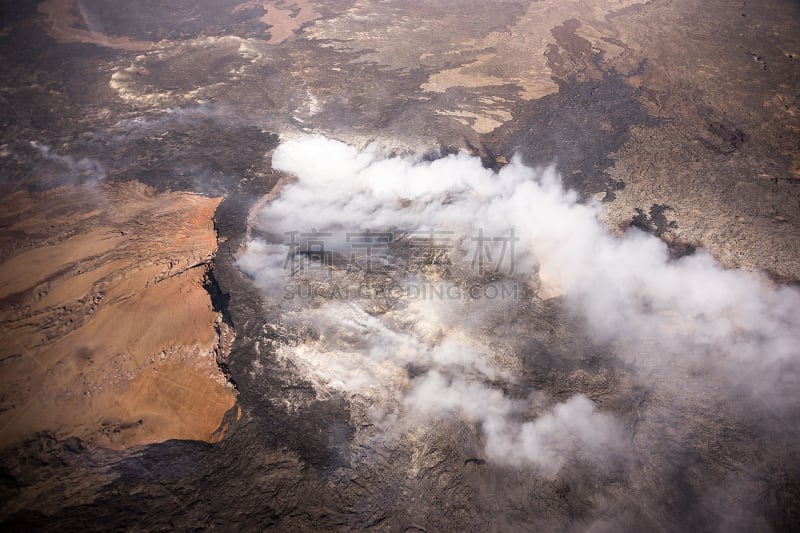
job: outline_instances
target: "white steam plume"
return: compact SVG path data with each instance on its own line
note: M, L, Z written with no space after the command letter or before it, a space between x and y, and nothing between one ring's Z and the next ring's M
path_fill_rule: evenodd
M673 262L663 242L636 230L615 238L599 223L600 206L579 204L576 195L563 189L555 169L531 169L516 158L498 172L483 168L477 158L460 154L428 162L414 157L388 157L374 146L361 151L336 141L316 136L287 141L274 152L273 167L296 177L260 213L260 223L270 235L314 229L331 232L425 228L440 228L468 236L480 228L486 235L516 234L515 277L538 284L540 297L563 296L586 321L598 341L615 343L620 354L642 368L668 371L673 366L697 365L729 380L745 379L752 390L784 404L795 404L800 346L800 292L790 288L775 288L754 273L725 270L704 251ZM486 454L498 463L529 464L553 473L573 454L597 457L602 449L615 450L620 439L612 416L598 411L589 399L578 395L531 420L518 422L526 406L504 395L490 380L512 379L514 364L474 339L470 329L447 317L474 318L488 311L477 303L421 301L375 318L354 305L335 302L299 311L299 319L330 333L311 343L283 351L321 385L395 402L405 417L436 417L452 411L481 424L486 440ZM290 279L285 268L286 246L257 240L249 243L238 264L264 289L273 303L281 298L280 288ZM403 365L422 362L428 371L409 380ZM657 345L647 358L636 356L643 342ZM461 240L462 260L468 263L467 240Z

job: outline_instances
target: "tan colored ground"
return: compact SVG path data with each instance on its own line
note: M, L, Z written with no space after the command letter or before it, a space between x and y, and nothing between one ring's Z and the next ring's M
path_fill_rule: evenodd
M149 49L155 43L148 41L136 41L124 36L111 36L98 32L77 27L81 21L79 17L80 9L74 0L46 0L37 7L38 12L46 16L47 33L58 42L76 42L92 44L105 47L136 51Z
M452 87L483 88L510 85L517 87L519 96L525 100L533 100L558 92L557 78L564 78L567 74L576 75L578 80L602 77L590 62L594 52L611 48L611 55L617 55L619 46L613 44L618 33L609 20L610 16L635 4L637 0L604 0L588 3L582 0L561 0L556 2L532 2L526 11L508 31L495 31L480 39L465 40L459 53L470 52L477 53L487 50L470 63L453 68L444 69L430 76L421 87L425 91L443 92ZM477 133L487 133L513 119L509 102L496 99L489 105L478 105L478 120L468 123Z
M82 12L82 6L74 0L46 0L37 6L38 13L44 15L47 34L59 43L85 43L105 47L131 51L149 50L157 43L153 41L138 41L125 36L109 35L91 28L84 28L86 20ZM319 15L309 0L250 0L237 5L231 12L235 14L245 9L262 8L264 13L258 20L269 26L270 38L266 41L272 44L282 43L291 37L306 23L317 19Z
M229 345L233 335L213 309L203 283L217 246L212 216L220 200L184 193L156 194L139 184L86 187L64 187L42 193L17 192L2 200L0 249L5 260L0 266L0 316L3 340L0 350L0 447L34 432L48 430L60 437L78 436L91 445L123 447L172 439L210 439L235 401L235 394L218 369L216 357L221 345Z
M266 13L258 19L270 26L269 31L271 36L268 42L275 44L283 42L294 35L295 31L299 30L304 23L314 20L319 16L315 11L309 0L297 0L293 1L279 0L275 1L263 0L251 0L238 5L233 9L233 13L248 9L262 7ZM298 14L293 17L293 10L298 10Z
M527 3L522 13L506 26L476 37L476 7L463 4L452 10L447 3L395 4L379 9L373 3L357 2L344 14L334 19L317 21L304 34L307 38L320 40L337 49L359 52L378 64L392 68L410 70L423 65L436 69L420 87L424 92L443 93L452 88L467 88L472 97L451 103L453 108L440 109L436 114L448 116L484 135L513 120L515 101L497 96L511 93L526 102L559 92L557 80L576 74L579 81L602 78L602 74L592 63L593 54L602 49L608 57L615 57L625 49L616 43L619 31L612 22L613 17L640 3L636 0L548 0ZM497 12L511 9L511 4L497 3ZM438 5L448 5L444 10L433 9Z

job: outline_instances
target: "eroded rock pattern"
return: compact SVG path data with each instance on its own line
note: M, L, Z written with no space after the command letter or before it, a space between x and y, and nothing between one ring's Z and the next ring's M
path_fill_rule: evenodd
M5 197L2 282L4 338L3 353L3 446L35 433L46 431L60 438L79 437L89 445L120 448L178 438L209 439L219 426L226 411L233 406L234 394L217 365L217 356L224 360L221 345L232 342L232 332L213 308L205 289L217 243L212 217L219 200L185 193L158 195L132 181L117 187L66 186L39 193L20 191Z

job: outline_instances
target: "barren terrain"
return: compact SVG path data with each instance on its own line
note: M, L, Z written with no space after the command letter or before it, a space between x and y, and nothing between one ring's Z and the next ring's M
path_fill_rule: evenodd
M205 286L217 245L212 216L220 200L183 193L159 195L134 182L117 187L67 186L41 193L15 192L3 200L5 234L2 243L4 262L0 265L3 331L2 372L2 446L36 432L47 431L60 438L79 437L89 445L120 448L177 438L210 439L236 398L216 363L232 340L232 332L212 308Z
M800 277L800 5L795 1L664 0L330 1L156 0L142 4L108 0L47 0L36 3L4 3L0 24L0 251L0 358L0 522L16 529L493 531L795 531L800 521L800 358L796 315ZM520 269L512 275L470 272L469 256L413 255L404 223L445 228L454 219L466 227L520 225ZM346 249L331 255L329 276L282 268L293 259L283 237L310 231L398 231L391 264L376 273L353 267ZM502 305L473 298L419 302L391 291L408 282L482 286L518 282L520 299ZM370 298L342 299L336 284L365 291ZM316 288L315 297L286 300L286 289ZM448 222L410 216L448 213ZM544 176L560 185L543 193Z

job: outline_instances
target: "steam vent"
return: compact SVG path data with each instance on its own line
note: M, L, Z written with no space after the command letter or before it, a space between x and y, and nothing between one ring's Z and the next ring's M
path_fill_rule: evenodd
M147 0L0 0L0 527L3 531L556 532L787 532L800 530L800 4L795 0Z

